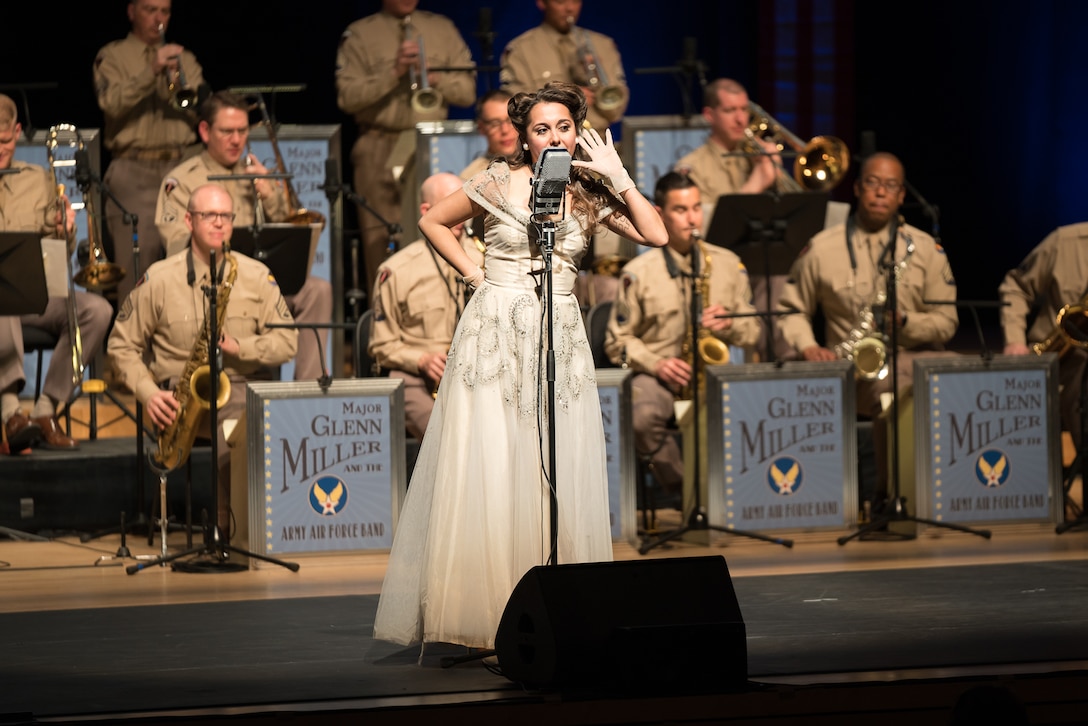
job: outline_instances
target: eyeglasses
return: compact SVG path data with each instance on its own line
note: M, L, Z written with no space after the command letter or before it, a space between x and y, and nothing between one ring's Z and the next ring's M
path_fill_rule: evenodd
M897 192L903 187L903 183L898 180L892 179L883 179L873 176L867 176L862 181L862 185L865 190L874 191L882 187L889 193L893 194Z
M190 210L191 216L199 221L212 222L217 221L224 223L232 222L235 218L235 214L226 212L216 212L194 211Z
M495 119L482 121L483 127L488 131L496 131L507 126L513 127L512 121L508 118L504 119Z

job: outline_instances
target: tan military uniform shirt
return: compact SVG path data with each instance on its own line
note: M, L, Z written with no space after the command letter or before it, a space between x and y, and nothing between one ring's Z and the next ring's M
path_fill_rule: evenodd
M486 155L482 155L477 157L467 166L460 172L459 176L462 180L467 181L485 170L494 158Z
M1000 309L1001 323L1006 344L1023 344L1043 341L1054 328L1058 311L1065 305L1078 303L1088 289L1088 223L1080 223L1061 227L1051 232L1023 261L1018 267L1007 274L999 287L999 297L1009 305ZM1027 330L1028 315L1036 304L1038 309L1033 325Z
M207 300L202 288L209 280L209 267L190 254L178 254L153 264L121 307L108 341L108 350L112 364L126 385L143 404L160 388L159 384L181 375L205 323ZM248 376L261 368L282 365L296 354L298 332L291 328L267 328L268 323L292 323L293 319L278 286L265 265L236 252L237 276L229 297L224 327L225 333L238 340L240 349L238 357L224 356L224 371L229 375ZM188 282L190 263L193 271L193 283Z
M691 257L679 255L667 247L642 253L624 267L618 297L614 305L606 336L606 352L613 362L619 364L625 360L633 370L653 375L656 364L663 359L680 356L683 343L690 329L690 287ZM729 312L754 312L747 272L736 253L710 244L702 244L710 270L709 295L702 306L721 305ZM714 334L723 341L736 346L752 346L758 338L761 325L755 317L734 318L731 327ZM673 275L664 255L669 255L677 274Z
M155 216L156 225L163 239L168 257L188 248L190 233L185 223L185 215L189 201L194 190L207 183L209 176L247 173L244 161L240 160L231 168L221 166L206 150L199 155L183 162L170 171L160 187ZM217 183L224 187L232 197L235 216L234 227L251 226L256 220L256 194L252 181L226 181ZM277 192L270 197L261 199L265 222L277 222L286 219L288 210L285 190L277 184Z
M794 263L779 303L779 310L796 310L803 313L781 316L776 320L787 342L799 352L818 343L810 324L817 307L821 307L826 323L825 346L831 348L845 340L858 324L862 309L887 289L879 267L880 256L890 233L888 226L874 234L855 228L853 239L855 265L851 264L846 238L846 225L839 224L816 235ZM955 305L925 305L922 300L956 301L956 285L946 254L930 235L910 225L899 226L894 259L902 261L907 253L908 237L916 245L902 273L897 295L899 311L907 315L906 323L897 334L900 347L908 349L924 347L939 349L953 336L959 322Z
M193 128L196 116L195 111L183 111L173 107L166 73L153 73L153 58L159 46L148 46L131 33L126 38L109 43L100 50L94 62L94 79L98 103L105 116L103 143L116 157L129 149L152 150L178 150L196 141ZM204 82L201 66L191 52L184 50L180 59L188 88L195 89Z
M376 127L388 130L410 130L420 121L447 118L449 105L468 106L475 102L475 72L437 72L432 87L441 94L443 102L435 114L418 114L411 109L410 73L398 78L394 72L397 53L406 33L401 21L386 13L380 12L351 23L342 35L337 55L336 78L338 108L352 116L364 128ZM469 49L454 24L445 16L418 10L410 15L412 37L422 36L428 69L444 67L470 68L473 64Z
M704 213L703 233L706 234L710 226L718 198L723 195L739 193L751 174L753 167L752 159L738 155L733 155L709 137L704 144L683 157L675 164L674 169L688 175L699 189ZM780 178L776 183L776 189L780 192L790 191L788 183Z
M56 192L49 174L42 167L13 159L9 168L23 170L19 173L0 176L0 231L32 231L48 236L56 236Z
M619 87L623 101L615 108L608 110L600 108L600 92L598 88L598 103L590 107L587 118L592 125L602 132L608 126L622 118L629 101L629 93L619 52L612 38L603 34L579 28L568 34L561 33L550 25L542 24L511 40L502 54L500 78L502 88L513 93L536 91L550 81L565 81L588 87L590 84L580 47L584 50L587 39L608 86Z
M368 350L383 369L393 369L419 375L418 362L423 353L448 352L458 319L466 301L466 290L459 273L423 240L417 240L393 255L380 267L375 285L374 316ZM481 265L483 257L471 238L462 239L462 246L472 259Z

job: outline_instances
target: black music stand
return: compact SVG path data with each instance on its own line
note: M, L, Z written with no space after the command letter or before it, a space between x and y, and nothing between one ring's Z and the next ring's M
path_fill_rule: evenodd
M791 265L809 240L823 229L829 195L826 191L792 193L732 194L719 197L707 236L711 243L733 250L747 267L750 278L761 276L765 279L765 299L753 301L758 311L768 313L775 309L771 279L788 275ZM767 362L775 362L775 326L768 321L765 339Z
M13 316L28 314L41 314L49 303L39 234L31 232L0 232L0 315ZM49 541L48 538L6 527L0 526L0 534L19 540Z
M41 248L41 235L34 232L0 232L0 315L14 315L41 314L46 309L48 302L48 293Z
M284 296L297 294L305 282L309 268L312 231L309 225L299 225L283 223L275 223L254 227L239 227L234 229L230 242L231 250L260 261L270 269Z

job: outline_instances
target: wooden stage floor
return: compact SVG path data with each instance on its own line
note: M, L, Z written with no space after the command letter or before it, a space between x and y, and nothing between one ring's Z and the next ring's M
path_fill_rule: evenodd
M121 545L117 534L82 544L75 533L46 541L16 541L0 534L0 628L4 628L5 615L209 603L249 602L348 596L373 596L379 594L387 563L387 553L306 555L290 558L301 565L298 572L263 563L259 569L213 575L184 573L156 565L129 576L125 571L136 559L112 559ZM734 581L770 577L1044 563L1082 563L1088 560L1088 531L1055 532L1053 525L993 525L991 539L937 528L924 529L915 540L852 541L840 546L835 539L849 531L791 534L795 543L791 549L734 535L713 534L710 547L674 542L641 555L629 543L615 543L614 556L618 561L723 555ZM934 722L892 718L904 696L877 695L872 685L918 682L956 682L958 690L971 683L1008 682L1027 673L1064 674L1034 706L1032 723L1069 723L1086 722L1066 715L1070 691L1088 684L1088 649L1081 659L1029 664L979 663L970 667L915 669L875 668L862 671L794 673L764 680L785 688L868 686L868 698L849 693L859 704L883 697L886 705L867 716L881 724ZM393 714L457 703L464 706L500 698L493 693L406 697L395 691L362 704L280 703L263 707L264 712L303 713L299 723L318 723L316 713L349 708L352 716L340 722L331 718L320 723L356 723L364 718L371 723L416 722L409 718L395 720ZM700 701L690 700L690 719L658 716L653 705L639 704L644 713L635 719L636 708L615 708L607 715L552 714L552 723L797 723L799 719L767 714L751 719L702 716ZM247 710L218 708L152 715L146 712L123 715L125 719L185 723L241 720ZM866 723L866 715L840 707L806 723ZM151 547L142 533L130 533L126 543L132 555L157 555L161 551L157 538ZM504 718L517 718L526 726L530 723L521 712L483 711L471 716L504 723ZM660 530L679 524L679 512L660 511ZM4 684L0 683L0 723L16 722L4 706ZM168 543L171 552L184 547L184 535L172 532ZM1073 713L1088 713L1088 697L1076 696ZM432 721L439 713L414 712L421 722ZM1082 612L1085 602L1069 602L1069 608ZM76 722L77 706L70 720L56 718L52 722ZM133 435L122 426L114 436ZM86 715L89 721L107 717Z

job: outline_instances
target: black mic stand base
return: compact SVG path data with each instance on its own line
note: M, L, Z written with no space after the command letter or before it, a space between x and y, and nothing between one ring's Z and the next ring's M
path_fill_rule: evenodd
M146 562L139 562L126 568L126 573L132 575L144 569L157 565L172 563L171 567L176 571L201 573L224 572L237 572L249 569L246 564L229 561L229 552L278 565L296 573L300 568L298 563L288 562L251 552L224 542L216 525L209 524L205 513L204 541L202 545L168 555L155 558ZM196 555L203 557L187 562L175 562L181 558Z
M865 541L882 540L893 540L900 541L914 539L914 534L894 532L887 527L892 522L909 522L920 523L936 527L941 527L990 539L992 535L990 530L972 528L957 524L913 516L908 511L905 497L896 497L886 500L880 512L870 522L858 528L855 532L837 539L837 544L842 545L857 537ZM871 536L877 531L881 536Z
M789 539L774 537L754 532L729 528L712 524L708 520L706 513L700 508L695 508L688 517L687 523L676 529L668 532L655 539L640 546L638 550L639 554L646 554L651 550L666 543L679 538L690 532L703 531L713 531L731 535L742 536L792 548L794 542Z

